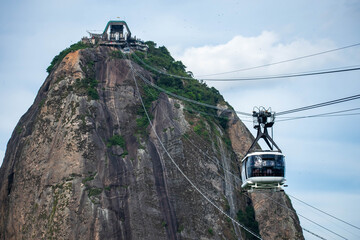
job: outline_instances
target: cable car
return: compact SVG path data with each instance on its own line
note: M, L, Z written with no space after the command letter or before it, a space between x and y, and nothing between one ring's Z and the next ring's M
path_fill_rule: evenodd
M253 142L247 153L241 162L241 168L242 188L250 192L254 190L269 189L277 191L282 191L281 187L285 182L285 158L280 149L268 133L267 128L271 128L273 126L275 119L275 113L270 111L271 109L266 110L261 106L257 111L253 111L254 128L257 129L257 137ZM263 139L271 150L254 150L259 139ZM274 151L274 146L278 150Z
M281 185L285 184L285 157L282 153L278 152L270 151L260 151L256 152L250 153L241 161L242 167L242 183L241 187L244 189L280 189Z

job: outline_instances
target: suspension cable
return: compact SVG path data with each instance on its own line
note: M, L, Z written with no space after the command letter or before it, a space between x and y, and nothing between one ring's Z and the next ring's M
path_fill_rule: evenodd
M172 96L180 98L180 99L194 103L196 102L204 106L210 106L214 108L215 106L210 105L203 103L174 94L154 84L145 78L140 74L136 71L135 71L130 62L130 66L132 71L133 78L136 84L137 90L147 117L150 123L155 134L164 150L168 155L171 160L176 167L185 178L204 198L222 213L224 214L241 227L246 230L244 226L228 215L211 201L207 196L202 193L200 189L197 188L179 167L174 161L167 151L156 131L149 117L145 107L143 103L134 73L135 73L146 83L156 88L161 91L166 93ZM344 239L347 239L342 236L322 226L300 214L298 215L315 224ZM353 99L348 99L349 97L342 99L337 99L342 101L335 100L327 102L325 106L342 102L346 101L355 100ZM308 230L303 228L306 231L322 239L325 239L315 234L314 234ZM311 107L315 108L314 106L319 107L320 103L315 105L311 105ZM254 233L250 232L252 234L256 237L262 239ZM359 98L360 95L354 95L355 99ZM220 108L215 108L219 110L225 110ZM280 116L281 115L286 113L281 112ZM286 206L290 211L293 211ZM249 113L245 115L250 115ZM298 109L294 109L293 111ZM171 76L174 77L175 75ZM309 106L304 108L310 107ZM245 113L240 112L243 114ZM324 104L326 103L321 103ZM309 109L304 109L307 110Z
M287 78L300 77L316 75L330 74L337 73L345 72L354 71L360 70L359 64L354 66L350 66L339 68L335 68L308 72L294 73L278 75L268 76L249 77L241 78L222 78L218 79L214 78L203 78L197 77L200 79L198 80L207 81L217 81L221 82L230 81L252 81L265 80L274 79ZM162 74L171 77L183 79L194 80L194 78L192 77L181 76L167 73L168 72L162 71L150 65L145 62L139 57L134 53L133 54L137 59L139 61L144 65L150 69L160 74ZM211 76L209 75L204 75L207 76Z
M346 221L339 218L324 211L305 202L289 194L287 195L294 199L314 209L324 214L333 218L350 226L359 230L360 230L360 227L354 225Z
M280 112L277 113L277 116L287 114L303 111L313 109L331 105L345 102L355 100L360 98L360 94L356 94L358 95L355 95L343 98L333 100L324 102L322 103L311 105L294 109L289 110Z
M160 91L179 99L189 102L199 105L218 110L225 111L223 110L234 112L238 114L244 115L247 116L252 116L252 115L248 113L221 108L216 106L204 103L191 99L175 94L165 89L160 87L148 80L142 75L135 70L134 69L135 74L139 77L146 83L151 86L159 90Z
M160 70L150 65L145 62L139 57L135 54L135 52L131 55L134 55L137 59L138 60L144 65L150 69L158 73L171 77L178 78L182 79L195 80L194 78L190 77L182 76L171 74L168 73Z
M308 110L315 108L326 106L330 105L347 101L354 100L360 98L360 95L357 95L350 97L331 101L313 105L308 106L296 109L279 112L278 111L277 116L296 112ZM220 110L225 110L223 109L209 104L203 103L175 94L160 87L148 80L140 74L137 71L136 73L140 78L151 86L174 97L196 104L215 109ZM188 79L192 79L193 81L193 78L179 76L163 72L147 64L143 61L134 53L133 55L144 64L153 70L159 73L164 74L171 77L176 77ZM235 113L246 116L252 116L251 114L238 111L234 111ZM352 69L342 69L338 70L330 71L331 72L348 71ZM354 69L359 70L360 70L360 67ZM310 74L314 74L314 73L307 73ZM320 73L316 73L315 74L319 74ZM356 45L360 45L360 42L359 44ZM280 76L283 77L285 76ZM249 77L248 80L250 79Z
M328 230L327 228L323 227L319 224L312 220L302 215L295 212L295 211L288 207L284 205L269 198L272 201L279 205L279 206L284 208L292 212L309 221L312 223L325 229ZM201 152L209 159L219 167L220 167L231 175L236 179L241 181L241 179L233 173L230 171L226 169L209 156L209 155L202 151L200 147L196 148ZM321 239L326 239L314 233L302 227L302 229L303 229L309 233ZM226 182L231 185L236 189L240 191L241 191L238 187L234 186L234 184L230 182L223 177L221 176L224 180ZM166 117L170 120L177 131L182 132L168 116ZM185 136L185 139L195 146L196 146L196 144L190 140L190 139ZM245 193L241 193L244 195L249 198ZM333 232L331 233L333 233L337 235L337 233ZM268 198L267 196L264 197Z
M291 211L297 214L299 216L316 225L339 237L346 240L348 239L343 236L333 231L328 228L321 225L322 224L317 223L314 221L306 217L299 213L296 213L297 212L284 205L280 203L275 201L271 198L267 196L263 193L261 193L263 196L271 201L272 201L280 205L282 205L282 206L290 211Z
M331 112L319 114L313 115L302 116L296 117L286 117L283 119L278 120L277 122L293 120L306 118L323 117L343 116L357 115L360 114L360 113L341 114L336 114L339 113L349 112L351 111L360 110L360 108L353 108L351 109L343 110Z
M303 230L313 235L314 236L324 240L326 240L326 238L319 236L319 235L312 232L307 229L306 229L302 227Z
M360 67L356 66L357 67L350 67L338 68L334 70L321 70L308 72L298 73L293 73L280 75L266 76L251 77L239 78L201 78L201 80L208 81L224 82L235 81L253 81L266 80L273 79L288 78L301 77L317 75L329 74L345 72L353 71L357 71L360 70Z
M200 75L196 77L199 77L212 76L238 72L242 71L246 71L261 68L276 65L288 62L294 61L311 57L319 55L337 51L353 47L359 46L360 44L360 43L355 43L357 44L354 44L338 48L325 51L313 54L303 56L290 59L272 63L261 65L253 67L244 68L242 69L225 72L210 74L204 75Z

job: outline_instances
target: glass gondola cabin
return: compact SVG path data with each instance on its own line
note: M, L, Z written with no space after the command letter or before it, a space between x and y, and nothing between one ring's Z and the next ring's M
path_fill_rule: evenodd
M281 185L285 184L285 157L282 153L278 152L268 151L262 152L255 152L247 154L245 158L241 161L242 167L242 188L247 189L280 189Z

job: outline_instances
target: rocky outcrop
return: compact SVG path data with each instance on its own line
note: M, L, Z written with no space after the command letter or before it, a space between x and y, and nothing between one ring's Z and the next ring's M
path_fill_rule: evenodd
M107 46L80 50L69 54L54 69L45 81L31 107L19 121L8 144L3 164L0 170L0 239L249 239L244 231L205 199L200 192L235 220L238 211L253 203L263 239L277 239L270 226L280 219L289 223L276 228L276 234L299 240L302 235L296 215L283 211L274 215L269 211L274 207L262 203L264 198L252 195L251 199L240 192L239 170L237 162L251 141L251 134L238 119L229 121L227 130L217 124L207 121L199 114L186 111L184 103L161 93L150 105L149 111L153 128L147 124L135 83L132 68L152 80L152 75L130 60L117 58L111 53L115 50ZM141 96L150 96L142 86L138 78ZM193 130L200 122L203 129L203 135ZM286 200L285 195L281 195L279 201ZM231 140L231 145L226 139L228 135ZM184 178L179 169L189 178Z
M302 230L300 226L298 217L293 209L289 198L285 194L284 192L253 192L251 196L256 215L256 219L259 223L260 233L263 239L304 239L302 234Z
M261 191L257 192L256 191L248 195L251 200L253 207L254 207L256 220L259 224L260 235L264 239L304 239L297 215L291 204L290 200L284 192ZM228 131L234 151L238 154L239 159L243 158L250 147L254 139L250 132L243 124L239 124L239 121L233 113L227 116L230 118Z

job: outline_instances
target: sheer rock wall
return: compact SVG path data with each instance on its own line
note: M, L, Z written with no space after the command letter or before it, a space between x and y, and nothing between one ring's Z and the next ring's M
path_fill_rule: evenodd
M216 134L211 126L205 124L211 138L204 138L193 131L190 121L198 122L201 115L189 114L184 110L184 103L162 94L152 104L150 113L157 137L149 126L140 132L136 120L142 117L138 113L141 106L140 99L135 86L130 64L143 75L151 80L151 74L128 60L111 57L112 47L100 47L92 49L84 49L68 54L44 82L33 104L20 120L9 141L0 174L0 239L247 239L243 231L204 199L181 174L172 161L185 173L195 186L224 211L235 219L237 211L252 203L240 190L238 160L252 140L251 134L239 120L228 121L228 131L232 144L232 149L224 141L225 130L215 124ZM284 235L292 239L301 239L302 233L296 216L284 211L275 216L269 210L274 206L262 204L263 198L251 195L263 239L277 239L272 236ZM92 99L88 94L90 85L82 86L82 79L97 79L96 89L100 99ZM108 144L112 136L121 136L126 144ZM281 225L281 219L290 219L287 225ZM161 144L166 148L173 160L165 152ZM280 228L271 228L277 221ZM279 201L283 201L286 195L281 195ZM293 238L297 233L300 238Z

